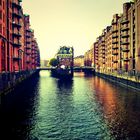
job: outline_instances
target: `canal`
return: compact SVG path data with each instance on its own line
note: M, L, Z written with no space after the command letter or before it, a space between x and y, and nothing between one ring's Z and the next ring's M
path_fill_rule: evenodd
M27 80L20 85L13 91L5 96L1 96L0 113L0 139L5 140L9 138L15 140L135 140L140 139L140 93L136 91L125 88L114 84L98 77L92 76L87 76L82 73L75 73L73 80L69 81L69 82L56 79L50 76L50 71L40 71L39 75Z

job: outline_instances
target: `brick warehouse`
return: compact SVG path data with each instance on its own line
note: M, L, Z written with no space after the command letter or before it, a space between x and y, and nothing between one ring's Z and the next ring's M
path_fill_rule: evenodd
M23 13L23 9L21 5L22 1L23 0L0 0L0 80L4 81L5 82L0 82L0 92L7 87L7 84L10 88L10 85L25 78L28 74L28 76L36 71L36 68L40 66L40 54L38 46L36 39L34 35L34 31L30 28L30 16L26 14Z
M93 46L93 48L94 48L92 52L94 57L92 61L93 61L93 65L94 65L97 72L101 73L110 74L115 73L117 74L122 73L136 75L140 75L140 0L136 0L133 2L128 2L123 4L123 13L121 14L114 14L112 21L110 26L108 26L103 30L101 36L97 37L96 41Z

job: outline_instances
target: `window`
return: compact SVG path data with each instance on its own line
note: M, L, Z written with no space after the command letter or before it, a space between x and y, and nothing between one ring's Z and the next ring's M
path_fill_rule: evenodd
M10 2L10 8L12 8L12 2Z
M2 20L2 10L0 10L0 20Z
M4 37L6 35L5 32L6 34L5 27L3 27L3 28L3 33Z
M5 14L3 14L3 22L5 22Z
M0 22L0 32L2 35L2 24Z
M12 13L10 11L10 20L12 17Z
M12 41L13 40L12 35L11 33L10 35L10 40Z
M3 0L3 9L5 9L5 2Z
M10 30L12 30L12 24L10 24Z
M5 42L3 40L2 44L1 49L2 56L1 54L1 61L2 71L5 71L6 69L6 53Z

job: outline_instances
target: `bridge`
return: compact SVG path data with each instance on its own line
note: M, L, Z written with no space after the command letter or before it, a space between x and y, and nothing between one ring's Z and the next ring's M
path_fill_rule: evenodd
M73 67L73 71L76 72L83 72L91 74L89 73L94 74L95 74L95 69L92 67L87 67L83 66L85 67ZM37 69L42 70L51 70L55 68L50 67L41 67Z

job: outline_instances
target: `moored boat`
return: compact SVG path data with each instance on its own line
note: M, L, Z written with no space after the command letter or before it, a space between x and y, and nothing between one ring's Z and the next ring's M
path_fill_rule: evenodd
M52 76L60 79L72 79L73 75L73 73L71 73L70 69L69 69L55 68L57 69L52 69L51 72Z

